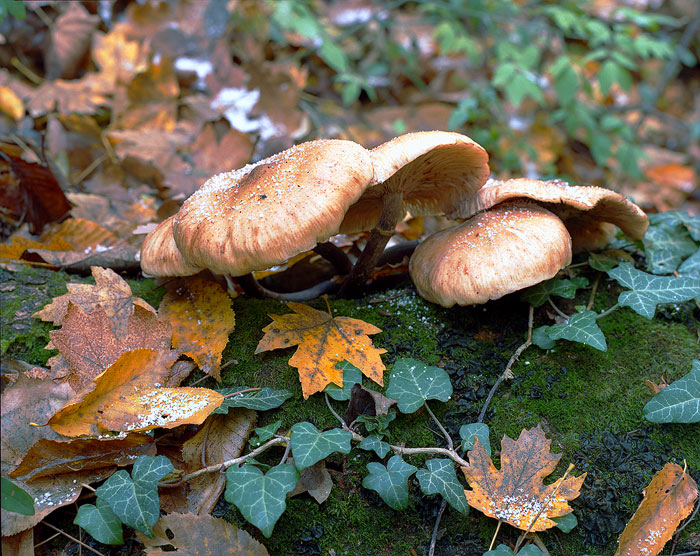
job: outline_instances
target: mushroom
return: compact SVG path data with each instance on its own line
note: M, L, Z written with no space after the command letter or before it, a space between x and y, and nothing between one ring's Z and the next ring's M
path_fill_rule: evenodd
M478 214L456 226L431 235L418 246L410 259L409 272L420 295L430 301L444 306L481 304L553 277L562 268L569 264L572 256L571 239L562 221L548 210L533 203L522 202L504 203L491 210Z
M369 151L374 174L371 182L360 198L349 209L340 227L342 234L371 229L370 236L350 275L345 281L341 289L341 295L351 293L367 280L399 222L409 210L414 216L443 213L455 204L457 200L477 191L486 181L489 174L488 155L482 147L465 135L449 132L432 131L411 133L397 137Z
M175 243L173 235L174 214L162 222L146 236L142 246L140 259L141 267L144 272L153 276L189 276L198 273L201 269L191 265L185 261Z
M648 217L640 208L620 194L605 188L593 186L572 186L561 180L542 181L524 178L518 178L505 181L491 180L482 188L473 194L467 196L447 215L455 219L466 219L481 211L489 209L503 202L522 199L530 199L545 207L562 219L572 237L573 252L603 248L615 234L615 226L619 227L631 239L642 239L648 227Z

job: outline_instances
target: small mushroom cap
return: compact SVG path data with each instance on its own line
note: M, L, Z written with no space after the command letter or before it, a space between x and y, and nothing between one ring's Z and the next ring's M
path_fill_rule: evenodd
M465 198L458 209L453 211L450 216L457 219L468 218L479 212L489 209L505 201L520 199L530 199L549 209L563 220L572 237L574 252L590 249L598 249L604 247L614 235L616 226L632 239L642 239L648 227L648 217L638 206L628 200L621 194L605 188L592 186L572 186L561 180L542 181L524 178L518 178L505 181L491 180L482 188L475 193Z
M162 222L145 237L141 250L140 263L144 273L154 276L186 276L197 274L200 269L190 265L185 261L175 243L173 235L173 215Z
M192 265L235 276L279 264L338 233L339 227L349 206L357 200L371 181L373 173L369 152L357 143L341 140L319 140L300 144L271 157L237 170L216 175L209 180L185 202L176 216L173 229L175 241L185 260Z
M388 192L402 192L404 200L404 207L414 215L443 214L461 198L478 190L489 177L488 154L480 145L464 135L452 132L430 131L405 134L389 141L370 151L374 172L372 182L359 200L350 207L341 226L341 233L351 233L371 229L377 223L382 207L382 198Z
M410 274L420 295L430 301L446 307L484 303L551 278L571 261L571 239L561 220L549 211L533 203L520 202L500 205L491 210L478 214L457 226L431 235L417 247L409 263Z

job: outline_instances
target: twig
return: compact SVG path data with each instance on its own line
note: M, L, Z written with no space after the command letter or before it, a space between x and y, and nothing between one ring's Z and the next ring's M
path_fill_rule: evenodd
M596 315L596 320L597 320L606 316L611 313L618 308L619 308L619 303L616 303L608 309L602 313Z
M600 281L602 275L599 271L592 287L590 295L589 300L586 306L586 311L591 310L594 304L595 298Z
M13 66L26 78L33 83L37 85L41 85L43 81L41 77L34 72L27 66L17 57L12 57L10 61Z
M443 514L446 508L446 501L443 499L440 509L437 516L433 531L429 551L429 556L433 556L436 544L438 528Z
M335 411L330 402L330 400L328 394L324 392L324 397L327 405L330 411L337 419L340 423L343 429L348 430L350 430L348 426L345 422L343 418Z
M437 418L432 411L428 405L427 400L425 403L425 407L427 411L435 423L436 423L446 440L448 445L448 449L452 451L454 450L454 446L453 441L450 435Z
M526 341L520 346L517 349L509 361L504 371L493 386L489 393L480 413L478 418L477 423L483 422L487 408L497 388L503 380L513 378L511 368L522 352L530 346L532 342L532 334L534 314L534 306L530 304L528 320L528 335Z
M489 550L492 550L493 547L502 523L502 520L499 519L498 522L497 527L492 538L492 540L489 547Z
M105 555L74 537L58 528L47 522L43 521L42 523L73 541L93 552L99 556L105 556Z
M58 532L56 533L55 533L46 539L34 545L34 547L35 549L44 544L51 541L62 533Z
M568 315L559 309L554 303L551 298L552 297L548 297L547 301L556 312L563 318L568 320L570 317L570 315Z

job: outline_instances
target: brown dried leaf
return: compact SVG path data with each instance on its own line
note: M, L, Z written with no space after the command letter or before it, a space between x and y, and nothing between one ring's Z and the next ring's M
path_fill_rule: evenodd
M29 95L29 99L27 103L27 109L32 117L38 117L54 110L64 113L73 112L83 114L94 114L99 107L110 103L109 96L112 92L112 84L101 75L89 74L78 80L67 81L63 80L45 81Z
M668 463L655 474L650 483L644 491L644 497L640 505L618 540L618 548L614 556L635 556L639 555L654 556L660 552L676 530L681 521L691 514L698 495L698 488L693 478L675 463Z
M8 537L4 536L2 538L2 547L0 551L3 555L10 556L34 556L34 531L32 527L20 533Z
M53 346L68 363L71 370L68 380L74 390L79 391L116 361L123 353L141 348L148 348L165 352L170 349L171 330L168 323L160 320L155 314L139 306L134 306L134 313L128 318L125 335L116 335L110 326L110 321L101 305L89 314L69 301L62 329L49 332ZM56 363L61 364L58 360L51 360L51 369Z
M495 468L480 442L476 439L473 449L469 451L469 467L461 467L472 490L464 490L469 505L489 516L508 523L522 530L539 532L557 525L551 518L563 516L573 511L567 502L577 497L586 474L557 481L549 485L543 485L544 478L553 472L561 456L549 452L551 441L547 440L539 424L536 428L528 430L524 429L516 441L504 436L501 443L501 471Z
M264 328L265 335L256 348L256 353L299 345L298 349L289 361L290 365L298 368L304 399L316 392L320 392L331 382L342 388L342 370L336 367L337 363L347 360L378 384L383 385L382 375L385 368L379 356L387 350L375 348L367 335L382 332L379 328L360 320L347 317L332 317L327 313L319 311L300 303L290 302L286 305L296 313L284 315L270 315L273 323Z
M102 414L108 406L121 396L140 388L147 388L163 382L168 375L174 359L172 354L149 349L138 349L121 355L118 360L92 381L62 408L48 420L48 424L58 433L69 437L84 436L99 436L107 430L101 423Z
M155 455L156 449L152 437L146 434L132 433L123 438L109 439L80 439L68 441L41 439L32 446L17 468L9 475L13 477L22 477L23 481L30 483L40 479L67 473L74 473L80 471L91 471L108 467L131 465L141 455Z
M99 16L91 15L80 3L68 3L62 14L57 18L51 30L51 44L47 51L46 57L47 79L53 79L59 77L69 79L75 77L80 66L89 50L93 33L99 22Z
M4 86L0 86L0 110L12 118L17 121L23 117L24 113L24 106L22 100L11 88Z
M39 249L59 251L72 250L72 246L59 238L53 239L50 243L46 244L21 236L13 235L11 244L4 244L0 245L0 260L4 259L9 260L20 260L25 252L29 249Z
M233 554L241 556L265 556L269 554L265 547L246 532L223 520L209 515L181 514L176 513L161 517L153 528L154 538L148 538L137 532L138 537L146 546L146 554L150 556L158 556L172 554L177 554L191 556L219 556L225 554ZM177 549L173 552L160 550L155 547L172 545Z
M320 504L324 502L328 497L333 485L332 480L325 464L325 460L321 460L313 465L304 469L300 473L300 478L295 489L288 494L288 498L307 492ZM294 464L294 459L289 457L286 463Z
M398 402L395 400L385 397L381 393L368 389L358 383L353 386L351 392L351 396L345 413L343 417L345 423L349 425L356 420L358 416L363 415L374 416L387 414L390 407Z
M196 277L169 289L159 307L159 316L170 323L173 330L172 339L173 347L191 357L204 372L220 381L220 368L222 352L228 341L228 337L235 327L235 316L231 307L231 300L227 293L215 282L200 277Z

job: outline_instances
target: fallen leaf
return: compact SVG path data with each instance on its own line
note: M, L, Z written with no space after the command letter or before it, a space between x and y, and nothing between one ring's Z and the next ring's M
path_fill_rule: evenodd
M123 354L109 367L92 381L62 408L49 419L48 423L54 431L66 436L98 436L108 430L101 422L104 410L122 395L130 393L139 388L148 388L161 383L168 375L174 359L172 354L149 349L138 349Z
M126 331L123 335L116 334L110 326L110 320L101 304L89 314L69 300L68 307L61 330L50 331L51 345L61 353L49 360L50 367L57 372L65 366L61 360L65 359L70 370L68 380L76 392L82 389L87 384L114 363L123 353L141 348L165 351L170 351L171 331L169 323L159 320L155 314L139 306L133 306L134 312L128 317Z
M201 370L219 380L222 353L228 341L229 334L234 330L235 316L231 306L231 299L217 283L203 278L195 277L168 290L159 307L159 316L170 323L173 329L172 342L174 349L191 357L197 363Z
M325 464L325 459L317 462L313 465L302 470L300 474L300 478L295 489L287 495L291 497L307 492L320 504L324 502L328 497L332 488L333 483ZM289 457L285 462L294 465L294 457Z
M692 193L697 186L697 181L695 172L693 167L672 163L648 168L645 172L646 177L653 181L657 187L660 186L669 187L681 190L688 194Z
M321 391L331 382L342 388L342 369L335 365L346 360L361 370L363 374L379 384L383 384L382 374L385 369L380 357L386 350L373 347L371 339L366 335L380 333L381 329L360 320L348 317L332 317L327 313L319 311L301 303L290 302L286 305L296 313L284 315L269 315L274 322L263 329L265 334L256 349L255 353L299 345L298 349L289 361L290 365L298 368L304 398Z
M51 44L46 53L46 63L47 79L53 79L59 77L69 79L75 77L91 45L92 35L100 20L99 16L90 14L80 3L68 3L63 12L55 21L51 29Z
M380 415L386 415L389 409L392 405L396 404L396 400L391 399L375 391L366 388L359 383L355 383L352 388L350 399L343 418L344 422L349 425L355 421L359 415L367 415L373 417Z
M11 244L4 244L0 245L0 259L16 260L20 260L25 252L29 249L40 249L58 251L72 250L72 246L63 240L59 238L52 240L51 243L46 244L21 236L13 235Z
M2 536L2 546L0 552L8 556L34 556L34 529L31 528L11 536Z
M16 121L20 120L24 114L24 106L21 98L11 89L5 86L0 86L0 110L12 118Z
M543 430L538 426L532 430L523 429L517 441L504 436L501 443L501 471L495 468L477 437L473 448L468 452L470 466L461 468L472 490L464 490L469 505L490 516L520 529L538 532L557 526L551 518L566 515L573 511L567 502L577 497L586 474L557 481L548 485L543 484L544 478L553 472L561 456L549 453L550 441L546 440Z
M153 528L154 537L150 538L138 533L139 539L146 545L146 554L150 556L157 556L171 554L178 554L190 556L218 556L224 554L233 554L243 556L265 556L269 554L266 548L245 531L224 520L208 515L196 515L192 513L174 513L162 516ZM164 551L157 548L163 546L174 546L176 551Z
M618 548L614 556L654 556L660 552L671 537L681 521L691 514L698 495L698 488L693 478L675 463L667 463L664 468L657 472L645 490L642 502L618 539Z

